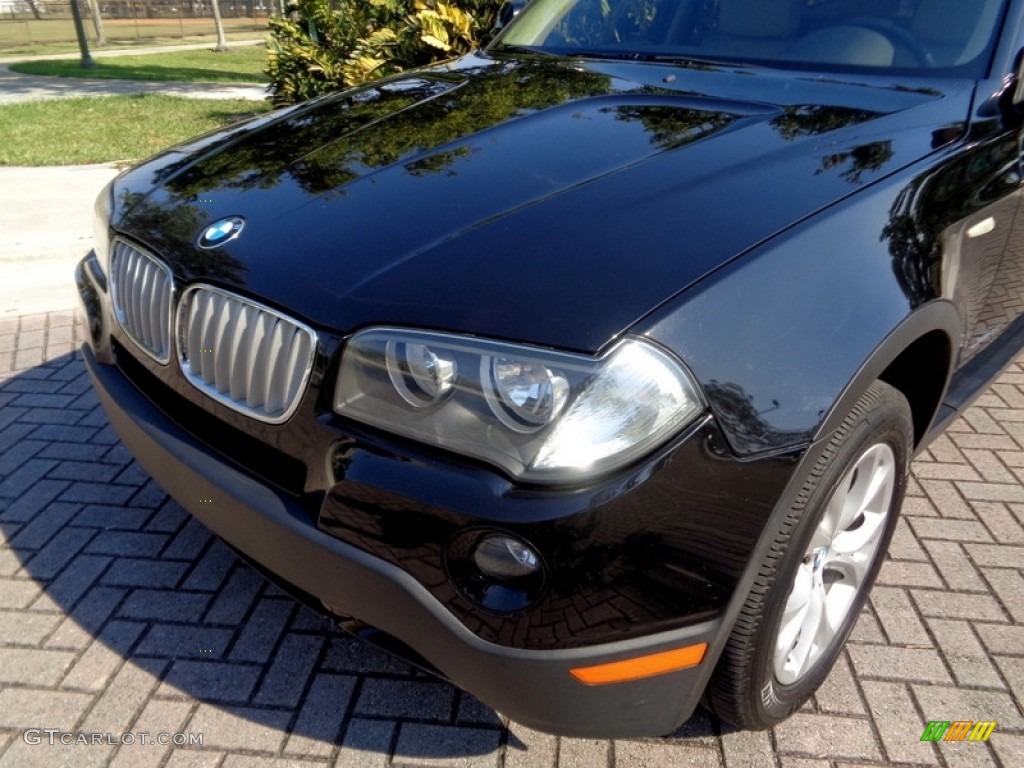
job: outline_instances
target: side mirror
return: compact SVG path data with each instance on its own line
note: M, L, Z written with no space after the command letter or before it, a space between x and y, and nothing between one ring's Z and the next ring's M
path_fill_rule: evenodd
M500 7L498 11L494 28L495 33L501 30L511 22L527 4L528 0L506 0Z

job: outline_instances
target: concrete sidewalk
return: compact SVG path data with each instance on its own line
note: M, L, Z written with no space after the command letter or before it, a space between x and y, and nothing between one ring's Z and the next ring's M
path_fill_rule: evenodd
M92 246L92 203L105 183L118 172L114 164L33 168L0 167L0 319L57 308L73 307L75 297L72 275L74 266Z
M94 58L105 58L135 55L142 55L181 51L212 49L216 41L211 40L205 42L163 46L149 46L134 48L90 48L90 55ZM27 54L0 56L0 65L29 61L51 61L67 59L79 59L80 53L72 52L49 54ZM265 43L265 39L248 39L246 40L228 40L229 47L240 47L256 45Z
M156 93L192 98L262 100L268 96L266 86L207 83L128 80L117 80L101 78L72 78L31 75L13 72L7 65L18 62L77 59L78 54L49 54L0 57L0 105L40 99ZM210 49L211 42L196 44L132 49L96 50L90 52L94 58L100 58ZM229 46L240 47L262 44L263 40L230 41Z
M157 93L188 98L263 100L267 95L266 86L183 82L153 82L137 80L120 80L93 78L69 78L29 75L13 72L6 66L0 66L0 105L42 99L94 96L126 95L142 93Z
M28 168L0 168L0 319L74 305L74 291L71 275L75 264L92 246L92 204L103 185L118 172L113 164L83 166ZM53 56L25 56L0 59L0 105L39 99L157 93L196 98L263 100L268 95L265 86L180 82L155 82L90 78L63 78L28 75L12 72L3 62L75 57L66 54ZM97 56L112 56L210 48L209 43L191 45L93 52ZM262 40L232 41L231 46L254 45Z

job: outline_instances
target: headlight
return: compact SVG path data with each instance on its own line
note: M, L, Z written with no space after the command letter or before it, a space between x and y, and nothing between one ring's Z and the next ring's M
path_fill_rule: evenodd
M94 249L105 276L109 271L110 223L112 212L112 196L113 180L106 184L95 201L93 223Z
M351 337L344 351L334 404L337 413L405 437L489 462L515 477L550 483L578 481L621 467L665 442L705 410L697 385L679 361L660 348L642 339L625 339L599 358L439 333L372 328Z

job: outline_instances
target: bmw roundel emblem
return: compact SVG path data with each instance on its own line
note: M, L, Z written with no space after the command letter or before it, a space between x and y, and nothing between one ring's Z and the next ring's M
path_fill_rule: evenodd
M206 228L199 237L197 243L201 249L211 249L219 247L236 238L244 227L244 218L237 216L232 216L217 220Z

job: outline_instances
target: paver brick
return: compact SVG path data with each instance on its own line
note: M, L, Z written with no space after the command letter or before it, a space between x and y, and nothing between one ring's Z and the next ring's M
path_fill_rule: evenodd
M940 765L936 749L928 742L921 742L920 737L926 724L921 720L907 686L899 683L864 681L862 687L888 758L893 761L935 765Z
M86 717L81 726L81 731L109 732L122 733L126 731L133 720L144 707L158 683L158 679L166 666L166 662L154 660L131 660L122 665Z
M988 652L992 654L1017 655L1024 655L1024 626L1018 625L1001 625L976 622L972 624L980 636Z
M314 678L307 694L301 702L301 710L284 748L284 753L306 757L329 757L340 734L343 718L356 687L357 679L347 676L321 673Z
M40 407L31 407L18 420L27 424L44 424L73 425L79 422L83 416L80 412L66 408Z
M875 609L876 614L890 642L899 645L931 645L930 638L917 616L909 597L905 590L892 587L876 586L872 592L870 599Z
M269 659L278 638L284 630L287 621L295 607L293 601L280 599L264 599L259 602L249 619L242 628L241 633L230 652L230 659L237 661L265 662Z
M255 757L250 755L228 754L221 765L221 768L327 768L327 763L323 761L303 760L297 760L290 758Z
M120 608L119 615L126 617L159 621L197 621L210 599L209 595L194 593L173 592L147 589L135 589Z
M178 702L153 699L149 702L132 726L132 732L151 734L144 745L139 738L133 744L119 746L111 761L110 768L156 768L161 765L163 759L172 749L170 745L164 746L154 743L157 733L180 733L191 714L192 702Z
M284 740L284 729L291 716L290 712L275 710L205 704L200 704L189 723L186 731L205 734L204 747L229 750L238 749L274 754L278 752Z
M165 545L168 539L166 535L132 531L109 531L105 530L95 535L85 550L90 553L129 556L156 556Z
M60 573L47 587L46 594L65 610L76 602L79 597L86 592L109 564L112 559L108 557L82 554L76 557L66 565Z
M927 557L905 519L901 517L897 521L889 548L888 553L891 558L898 560L927 561Z
M363 646L348 636L334 636L331 641L321 667L327 670L350 673L369 673L410 676L414 674L412 667L376 649Z
M873 646L852 644L847 648L855 670L859 676L895 680L943 682L952 682L943 664L939 653L932 649L907 648L888 646Z
M501 735L500 730L466 728L414 723L401 723L393 759L393 766L428 766L438 768L473 768L498 767L500 755L499 750Z
M67 490L61 495L61 500L87 503L110 504L119 504L125 502L133 494L134 488L118 486L105 483L78 481L71 484Z
M24 495L56 465L57 461L42 459L29 459L21 464L15 471L8 475L0 483L0 497L17 498Z
M22 439L9 444L0 455L0 475L7 475L13 472L26 461L40 453L48 444L44 441L39 441Z
M448 722L452 714L454 691L449 685L439 682L377 679L369 678L364 681L356 706L357 714Z
M1024 765L1024 736L1011 734L1000 733L998 738L992 742L992 747L1001 760L1003 766L1017 766Z
M911 687L922 712L925 721L934 720L995 720L1004 729L1019 730L1024 728L1024 723L1013 696L1005 692L971 689L960 687L932 685L913 683Z
M558 768L604 768L608 765L611 746L610 742L601 740L577 739L561 739L558 761Z
M163 558L192 560L211 537L209 531L197 521L190 518L186 523L185 527L171 540L163 554Z
M109 680L121 667L131 647L142 633L144 626L138 623L115 621L107 624L69 671L61 683L61 687L97 691L103 690Z
M920 483L922 488L934 505L941 513L943 517L950 518L975 519L975 514L952 481L947 480L927 479L921 478Z
M944 584L934 566L926 562L916 562L893 560L888 559L883 562L875 584L907 587L912 586L935 588L942 588Z
M1024 577L1021 570L988 568L983 568L983 574L995 592L1004 609L1010 614L1016 624L1024 624Z
M971 541L976 542L990 542L992 538L988 530L979 520L955 520L944 518L931 518L909 517L907 519L918 539L946 539L959 542Z
M55 577L71 562L95 534L94 530L70 527L65 527L56 532L46 545L27 561L26 568L35 579L50 579Z
M187 567L186 563L172 563L155 561L138 558L117 558L102 577L102 583L107 584L125 586L143 586L172 588L178 584Z
M173 750L164 767L165 768L219 768L226 757L226 753L222 751L200 751L179 748Z
M136 530L142 527L149 518L151 513L121 506L89 504L83 507L74 520L74 524L78 526L102 528L112 530Z
M772 740L769 731L730 731L722 733L721 742L725 768L775 768ZM662 761L651 763L652 767L662 765L671 765L675 759L670 750L662 749ZM628 753L624 756L620 745L616 744L616 758L629 757ZM717 757L715 753L707 749L702 750L705 762L708 756L713 755Z
M205 623L218 624L237 624L241 621L252 605L264 583L263 579L253 570L240 562L224 587L220 592L204 618Z
M814 755L827 755L833 758L874 759L882 758L869 720L865 719L797 713L774 729L778 748L784 752L796 752Z
M255 666L245 666L216 661L205 661L179 660L174 663L157 693L161 697L184 698L198 695L202 698L221 702L244 703L248 701L260 674L260 669Z
M53 536L63 529L78 510L78 506L59 502L50 504L43 508L20 529L17 535L9 539L9 544L18 550L34 550L45 546Z
M839 656L833 669L815 694L815 698L821 711L828 713L855 715L865 714L865 708L859 694L853 673L845 653Z
M59 737L55 736L55 743L51 746L46 739L38 744L29 744L18 738L0 759L0 768L51 768L55 766L74 766L74 768L104 768L107 764L114 747L102 744L60 744ZM49 739L45 733L39 738Z
M1007 620L1001 608L994 598L987 594L969 594L963 595L955 593L916 589L910 590L914 601L923 615L927 617L973 619L992 621Z
M468 693L460 691L455 723L461 725L472 725L496 727L502 727L507 723L507 719L503 718L491 707L485 704Z
M51 728L70 731L78 721L88 706L92 704L94 698L92 694L46 690L35 688L14 688L9 687L0 689L0 727L18 729L29 727Z
M254 702L272 705L294 707L298 705L306 684L317 660L318 655L323 645L323 638L315 636L290 634L284 637L272 663L259 689L254 698Z
M38 646L53 631L63 618L61 614L28 613L21 611L0 610L0 649L4 646Z
M928 540L922 542L934 562L935 566L950 589L960 591L986 591L986 586L979 573L972 563L959 543L950 541Z
M38 583L33 580L25 579L0 578L0 609L17 609L26 607L41 594L42 590Z
M928 625L937 641L947 664L950 666L957 681L964 685L1003 688L1003 684L982 645L971 630L971 625L965 621L954 621L938 619L928 619Z
M982 566L1013 568L1020 568L1024 560L1024 546L969 543L964 545L971 558L977 565Z
M52 686L58 682L74 659L74 655L70 652L65 651L21 648L0 648L0 683L37 684Z
M349 722L335 764L336 768L383 768L388 765L392 742L397 726L395 722L371 720L354 719ZM507 763L505 768L510 768Z
M1006 678L1014 695L1018 702L1024 701L1024 659L1017 657L1006 657L996 656L995 661ZM1017 725L1018 728L1022 726Z
M977 510L979 518L992 534L994 540L1002 544L1024 544L1024 527L1016 519L1005 503L997 502L975 502L973 506Z
M233 634L233 630L189 625L163 624L158 623L151 626L135 651L136 655L169 658L215 660L222 658Z

